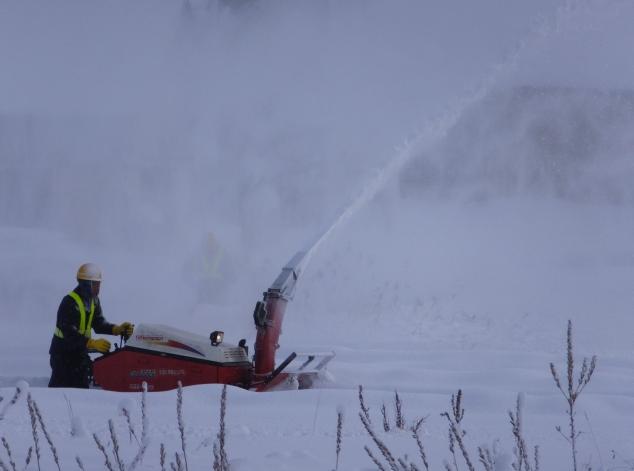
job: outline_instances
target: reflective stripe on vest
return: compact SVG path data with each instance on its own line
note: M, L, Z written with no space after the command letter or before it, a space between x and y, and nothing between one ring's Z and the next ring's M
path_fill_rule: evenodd
M87 338L91 338L91 328L94 312L94 302L95 301L91 300L90 314L89 312L88 322L86 324L86 313L84 304L79 295L76 292L72 291L68 294L75 302L80 313L80 318L79 333ZM56 327L54 335L60 338L64 338L63 332L57 327Z

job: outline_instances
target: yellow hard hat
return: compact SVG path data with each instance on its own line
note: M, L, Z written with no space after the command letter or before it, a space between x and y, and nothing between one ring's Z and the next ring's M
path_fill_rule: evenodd
M102 273L100 268L96 264L92 263L85 263L80 266L77 272L77 280L98 281L102 281Z

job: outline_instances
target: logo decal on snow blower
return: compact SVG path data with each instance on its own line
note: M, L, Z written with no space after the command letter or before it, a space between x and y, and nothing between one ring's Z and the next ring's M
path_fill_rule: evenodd
M138 370L134 370L130 371L129 376L131 377L135 377L152 378L156 376L156 370L152 369L142 369Z
M150 344L178 349L185 350L199 355L204 357L204 354L190 346L174 340L169 339L165 341L163 336L137 336L137 339L142 340Z

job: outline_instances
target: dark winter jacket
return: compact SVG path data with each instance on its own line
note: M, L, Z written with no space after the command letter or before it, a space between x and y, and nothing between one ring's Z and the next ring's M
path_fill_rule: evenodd
M87 355L87 350L86 343L88 339L83 335L79 333L80 313L77 305L75 301L70 295L66 295L62 300L58 309L56 327L62 331L64 337L60 338L54 335L53 336L49 352L50 354L75 355ZM96 333L112 335L113 324L107 322L103 315L101 305L98 297L94 299L95 307L92 323L92 328ZM90 311L90 295L77 286L74 290L84 302L87 318Z

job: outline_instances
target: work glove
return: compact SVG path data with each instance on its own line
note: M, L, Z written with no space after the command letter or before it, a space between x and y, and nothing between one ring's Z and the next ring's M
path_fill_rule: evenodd
M89 339L86 344L87 349L96 351L101 353L105 353L109 352L111 344L108 340L102 339Z
M113 327L112 332L113 335L124 335L125 337L129 337L132 335L134 328L134 324L133 324L129 322L123 322L122 324L116 325Z

